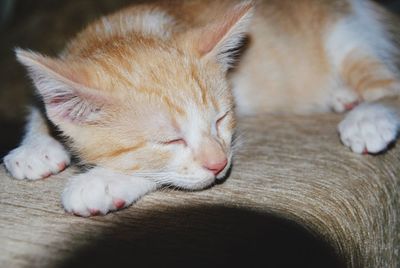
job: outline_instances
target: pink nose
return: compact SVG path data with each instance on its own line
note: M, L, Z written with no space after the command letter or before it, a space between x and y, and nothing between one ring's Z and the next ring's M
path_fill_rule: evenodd
M209 170L215 174L213 175L217 175L226 167L227 163L227 159L225 157L224 160L223 160L219 162L209 162L205 164L204 165L203 167Z

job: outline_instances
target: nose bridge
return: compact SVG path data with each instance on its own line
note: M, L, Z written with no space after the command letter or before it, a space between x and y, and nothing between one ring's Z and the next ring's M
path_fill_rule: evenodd
M226 158L224 150L221 144L216 140L212 137L208 136L204 136L206 137L203 137L199 147L197 151L196 156L197 160L202 163L211 163L220 162Z

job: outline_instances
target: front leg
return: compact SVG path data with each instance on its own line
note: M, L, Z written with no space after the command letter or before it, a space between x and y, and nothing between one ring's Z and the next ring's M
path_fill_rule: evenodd
M362 44L344 52L348 53L343 55L342 59L339 63L340 80L350 91L361 97L365 102L355 108L347 114L343 121L339 124L338 128L342 142L352 150L357 153L380 153L386 150L390 144L396 141L398 134L400 123L400 103L399 99L400 91L400 81L398 77L398 73L391 65L390 60L396 56L390 54L386 55L386 60L379 58L376 54L370 52L374 50L366 50ZM344 51L338 51L339 55ZM351 104L348 108L353 108Z
M21 145L10 152L5 156L3 160L6 168L13 177L17 179L21 179L35 180L45 178L53 174L57 174L66 168L70 163L70 155L60 142L52 137L46 122L43 116L38 109L32 107L26 128L26 132Z
M66 211L84 217L100 214L106 214L110 211L121 209L128 206L146 194L157 189L157 184L147 179L121 174L105 168L95 167L87 172L71 178L67 186L64 190L62 197L62 202Z

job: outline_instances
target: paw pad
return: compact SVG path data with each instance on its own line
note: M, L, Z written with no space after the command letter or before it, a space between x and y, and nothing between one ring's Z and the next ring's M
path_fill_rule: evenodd
M124 208L126 202L124 200L120 199L115 199L113 202L114 206L118 209L120 209Z
M89 209L89 211L91 215L91 216L95 216L100 215L100 210L96 209Z

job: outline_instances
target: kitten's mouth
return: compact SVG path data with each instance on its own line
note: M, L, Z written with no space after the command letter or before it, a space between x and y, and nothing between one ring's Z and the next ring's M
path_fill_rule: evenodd
M230 176L232 167L232 157L233 156L229 155L227 164L223 171L217 175L215 175L210 172L204 173L204 177L187 176L177 173L169 173L153 174L149 178L156 182L161 188L172 188L181 190L192 191L198 191L208 189L212 187L217 184L222 184Z

